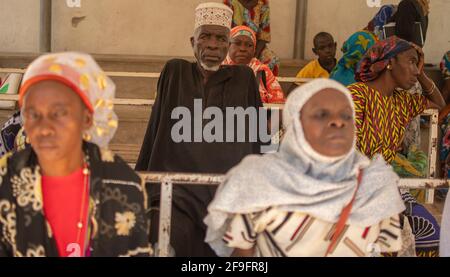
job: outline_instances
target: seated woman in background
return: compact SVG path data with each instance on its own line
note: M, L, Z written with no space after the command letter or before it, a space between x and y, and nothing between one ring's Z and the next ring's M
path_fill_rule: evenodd
M392 16L394 14L396 9L394 5L386 5L381 7L379 11L364 29L353 34L347 39L342 48L343 55L332 72L331 73L330 78L337 81L346 86L356 83L355 76L356 69L358 64L367 51L380 39L380 30Z
M448 51L444 56L440 64L440 67L444 81L444 86L442 90L443 97L447 104L450 104L450 51Z
M258 59L263 63L269 66L276 77L279 73L280 60L273 51L268 48L267 44L271 42L270 13L269 0L224 0L224 4L230 7L233 11L232 27L241 26L246 26L252 29L256 35L256 47L254 57Z
M444 56L440 64L440 66L442 73L442 77L444 80L443 88L442 89L442 93L447 105L440 113L439 118L439 125L441 129L442 139L441 138L440 157L441 167L443 175L442 177L448 179L450 175L450 110L450 50ZM445 196L448 192L448 188L437 190L437 196L445 199Z
M443 257L450 257L450 195L448 195L445 204L443 212L442 221L442 231L440 239L440 256Z
M245 26L239 26L232 28L230 36L231 44L228 55L224 63L227 65L237 65L235 64L247 65L253 70L259 83L259 87L262 103L285 103L285 97L281 87L276 78L268 66L260 62L254 55L256 47L256 37L254 32L249 28Z
M411 43L393 36L383 41L377 42L366 54L360 63L355 77L359 82L349 86L356 107L357 148L368 157L372 158L381 153L388 163L392 163L395 159L405 137L405 132L407 125L427 108L435 108L442 109L445 104L439 90L434 83L425 73L423 69L424 63L424 56L421 48ZM424 213L422 208L413 209L411 213L406 213L416 237L416 251L418 256L434 256L438 254L438 248L439 227L430 213ZM408 92L419 81L426 94L412 94ZM409 204L415 201L409 194L403 194L405 202Z
M439 118L439 122L441 127L442 135L442 139L440 151L440 159L442 163L442 167L445 178L449 178L450 174L450 111L450 51L448 51L444 57L440 65L444 80L444 84L443 93L444 98L447 102L447 106L441 111Z
M422 50L414 44L393 36L383 41L377 42L366 54L359 65L356 78L359 82L349 86L355 103L356 111L356 122L358 139L357 146L365 155L371 158L376 154L382 154L387 162L392 162L403 140L406 126L412 119L423 112L427 107L442 109L445 105L442 95L434 83L423 71L424 57ZM425 95L415 94L410 94L406 91L415 85L418 80L425 91Z
M287 131L278 153L262 156L249 156L229 172L208 209L209 213L205 220L208 227L206 240L220 256L292 256L367 256L397 252L402 249L402 229L399 214L405 209L397 188L398 177L380 156L372 161L359 153L355 147L354 107L348 90L337 82L326 79L317 79L294 90L288 99L284 109L283 122Z
M113 110L115 86L89 55L74 53L61 53L41 56L29 66L24 76L19 96L22 119L30 146L13 154L8 152L0 161L0 256L49 256L54 257L79 256L149 256L151 252L149 244L149 223L145 215L145 192L140 177L120 158L108 150L108 144L114 135L118 125L117 117Z

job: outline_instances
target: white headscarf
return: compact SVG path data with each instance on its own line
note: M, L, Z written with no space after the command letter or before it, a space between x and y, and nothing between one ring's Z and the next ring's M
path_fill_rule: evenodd
M338 221L342 209L351 199L356 188L357 176L361 169L364 171L362 182L356 196L352 211L348 220L348 224L366 227L376 224L387 218L400 213L405 208L397 187L398 177L386 163L382 157L377 157L371 161L358 152L354 146L345 157L333 158L325 157L314 150L305 139L300 119L300 111L309 99L322 90L329 88L342 92L347 98L354 111L353 102L349 92L345 87L334 81L326 79L317 79L296 89L289 97L285 106L283 122L287 131L279 152L262 156L248 156L237 166L228 173L225 181L218 189L215 198L208 208L209 213L204 222L208 227L206 240L219 255L228 256L232 250L225 247L222 238L232 217L236 214L247 214L262 211L270 207L276 207L281 210L305 213L322 220L333 223Z

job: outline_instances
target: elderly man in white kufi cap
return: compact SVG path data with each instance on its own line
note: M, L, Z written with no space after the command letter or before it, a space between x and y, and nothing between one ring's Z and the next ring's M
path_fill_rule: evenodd
M234 131L234 140L230 141L225 136L226 130L214 130L212 137L205 134L208 128L203 129L211 120L202 120L202 114L198 114L198 108L202 112L207 108L215 107L215 111L225 111L227 107L258 108L262 106L257 84L254 74L248 66L222 66L230 45L229 37L233 12L225 5L218 3L205 3L198 6L195 11L195 27L191 43L196 61L192 62L180 59L175 59L168 62L162 72L158 84L157 97L153 107L149 123L136 166L136 170L143 171L198 173L223 174L236 165L247 155L260 152L260 143L249 141L249 126L240 132L244 132L246 141L240 142L236 139L239 133ZM216 188L212 187L174 185L171 237L171 244L176 256L187 257L202 257L215 255L208 244L204 243L206 228L202 220L206 215L206 208L214 196ZM153 244L158 239L159 205L160 192L159 186L148 186L150 215L152 221L151 240ZM226 116L210 117L226 127ZM175 109L181 107L181 116Z

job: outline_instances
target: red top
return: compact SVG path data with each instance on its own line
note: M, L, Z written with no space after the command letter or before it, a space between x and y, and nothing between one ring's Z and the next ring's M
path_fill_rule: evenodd
M55 239L60 257L77 256L84 256L83 251L86 234L86 220L89 202L88 184L85 184L85 177L82 168L68 176L62 177L54 177L42 176L42 187L44 214L51 227ZM84 198L84 210L82 218L82 222L83 226L81 230L77 227L80 221L81 209L81 204L83 196L83 189L85 189ZM79 238L77 242L77 235Z

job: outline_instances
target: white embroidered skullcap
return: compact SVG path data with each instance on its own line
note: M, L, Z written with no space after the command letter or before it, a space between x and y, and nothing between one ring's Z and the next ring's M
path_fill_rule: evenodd
M233 11L227 6L223 4L219 3L210 2L208 3L203 3L198 6L195 11L195 29L201 26L206 25L213 25L222 26L227 28L231 30Z

